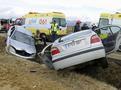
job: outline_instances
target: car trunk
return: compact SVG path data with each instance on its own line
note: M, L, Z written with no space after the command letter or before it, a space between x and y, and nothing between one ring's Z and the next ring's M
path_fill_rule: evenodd
M61 44L61 48L63 48L63 50L62 54L64 54L64 56L66 52L66 56L68 54L69 54L83 50L90 47L91 46L90 41L89 34L86 35L83 35L79 37L78 37L75 39L67 41L64 42L62 46Z

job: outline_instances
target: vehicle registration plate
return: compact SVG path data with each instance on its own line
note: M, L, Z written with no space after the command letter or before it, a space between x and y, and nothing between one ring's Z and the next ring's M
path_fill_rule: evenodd
M85 39L81 39L77 40L74 40L64 45L65 48L68 48L76 46L85 46Z

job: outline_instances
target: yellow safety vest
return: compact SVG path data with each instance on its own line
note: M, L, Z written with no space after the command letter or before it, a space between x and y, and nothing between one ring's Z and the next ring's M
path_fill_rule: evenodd
M53 30L55 32L58 33L58 24L57 23L55 24L51 24L51 34Z
M108 38L108 34L101 34L98 36L102 39L104 39Z

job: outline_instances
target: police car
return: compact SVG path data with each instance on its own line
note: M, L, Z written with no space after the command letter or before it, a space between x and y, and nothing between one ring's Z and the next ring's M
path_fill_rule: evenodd
M32 36L32 33L24 28L23 26L12 26L9 30L7 34L6 49L7 52L14 55L24 58L28 59L32 59L35 58L36 52L35 44L34 39Z

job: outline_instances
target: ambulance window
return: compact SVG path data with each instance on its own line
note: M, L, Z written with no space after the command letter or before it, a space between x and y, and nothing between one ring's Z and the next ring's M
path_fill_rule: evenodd
M100 18L99 25L97 26L102 27L103 27L107 25L109 25L109 20L108 19Z
M59 18L53 18L52 22L53 21L55 20L56 22L56 24L57 22L60 27Z
M60 18L60 26L65 27L66 27L66 20L64 18Z
M55 19L56 23L58 23L59 26L66 27L66 20L63 18L53 18L53 22Z

